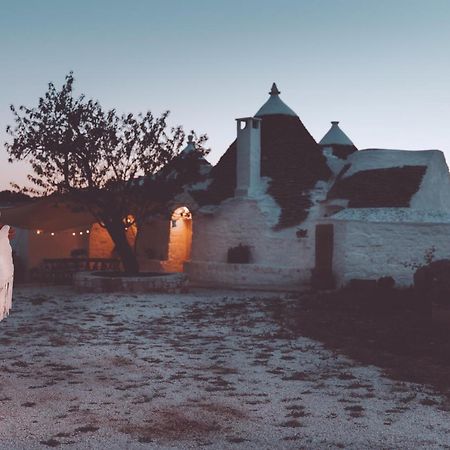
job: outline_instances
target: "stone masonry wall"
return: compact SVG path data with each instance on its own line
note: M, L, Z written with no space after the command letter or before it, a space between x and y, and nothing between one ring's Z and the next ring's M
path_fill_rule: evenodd
M434 260L445 258L450 258L450 224L418 223L382 223L351 221L337 221L331 221L334 225L334 245L333 270L339 287L346 284L350 279L376 279L386 276L392 276L398 286L408 286L413 284L413 275L417 267L425 264L425 255L430 253L434 254Z
M312 269L314 262L314 228L311 224L307 224L282 231L274 231L259 208L257 202L253 200L241 200L233 199L223 203L219 211L213 216L195 216L193 222L193 238L191 260L196 261L227 262L227 250L240 244L251 246L252 263L276 266L283 266ZM296 235L297 228L308 228L308 237L299 239Z

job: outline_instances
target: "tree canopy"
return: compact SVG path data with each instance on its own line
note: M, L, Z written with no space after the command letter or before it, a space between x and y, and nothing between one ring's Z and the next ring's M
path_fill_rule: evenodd
M149 111L144 114L119 114L114 110L104 110L98 101L86 99L84 95L74 96L74 74L69 72L61 89L57 89L53 83L49 83L47 91L35 107L10 106L14 117L14 126L7 126L7 132L13 139L5 145L11 161L26 160L31 164L32 172L28 177L34 188L22 188L21 192L39 195L61 194L87 208L102 226L106 227L115 244L127 272L138 272L136 257L126 238L126 231L129 226L144 219L155 204L170 195L155 175L180 152L186 136L182 126L168 127L169 110L156 117ZM191 130L197 151L204 154L209 151L203 146L208 138L205 134L198 136Z

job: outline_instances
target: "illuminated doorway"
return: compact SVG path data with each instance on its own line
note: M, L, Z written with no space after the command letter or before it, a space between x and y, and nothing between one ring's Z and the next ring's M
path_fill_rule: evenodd
M183 206L176 209L171 216L170 225L168 253L167 270L175 272L183 272L183 266L184 262L190 259L192 236L192 215L187 207Z

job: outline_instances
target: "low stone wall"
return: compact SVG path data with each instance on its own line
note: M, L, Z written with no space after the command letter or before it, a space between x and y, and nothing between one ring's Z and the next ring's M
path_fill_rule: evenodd
M142 271L149 272L167 273L168 272L183 272L183 263L179 261L161 260L152 259L148 259L140 263L139 267Z
M163 261L154 259L146 259L144 260L139 262L139 266L140 270L147 272L153 272L164 273L165 271L163 265L162 266Z
M85 292L124 292L128 293L163 292L171 293L182 292L187 289L187 278L183 273L161 274L156 274L152 276L119 277L115 276L96 275L95 272L78 272L74 277L73 282L74 286L78 291Z
M189 279L190 284L199 286L223 288L272 290L281 291L301 291L309 288L311 272L307 270L296 268L279 266L275 267L263 265L249 264L236 264L201 261L191 261L184 264L184 268L185 272Z

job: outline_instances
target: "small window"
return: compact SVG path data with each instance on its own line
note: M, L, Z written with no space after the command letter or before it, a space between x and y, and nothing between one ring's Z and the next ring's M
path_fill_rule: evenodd
M244 130L245 129L247 125L247 121L245 120L240 120L239 123L239 128L240 130Z

